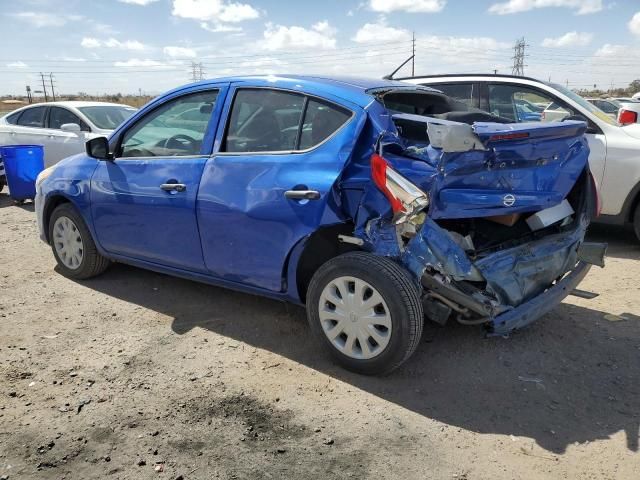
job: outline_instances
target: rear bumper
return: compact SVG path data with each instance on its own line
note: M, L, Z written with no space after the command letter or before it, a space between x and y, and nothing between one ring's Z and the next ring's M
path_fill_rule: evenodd
M489 331L489 336L504 335L514 330L519 329L533 322L556 307L563 299L571 293L584 278L590 270L591 265L581 260L572 271L556 284L538 296L508 311L497 316L490 322Z

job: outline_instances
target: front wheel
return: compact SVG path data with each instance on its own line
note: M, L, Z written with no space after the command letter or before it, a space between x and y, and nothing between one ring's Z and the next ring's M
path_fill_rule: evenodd
M110 261L99 253L88 229L82 217L72 205L67 202L55 208L49 220L49 239L55 258L62 273L69 278L80 279L87 279L99 275L109 266Z
M423 329L423 315L418 288L404 269L390 259L363 252L350 252L329 260L315 273L310 283L307 296L307 317L313 332L342 366L358 373L373 375L389 373L406 361L417 348Z

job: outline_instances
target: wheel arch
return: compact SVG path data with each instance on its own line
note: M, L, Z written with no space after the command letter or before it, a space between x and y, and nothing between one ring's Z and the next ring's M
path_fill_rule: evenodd
M284 271L289 297L305 304L307 290L314 273L327 261L341 254L351 251L362 250L356 245L338 241L338 235L353 235L355 225L350 222L322 226L308 236L298 242L291 250L288 256Z
M43 211L42 218L43 232L45 236L47 243L50 243L49 232L49 226L50 218L54 210L60 205L67 203L73 204L73 202L67 197L61 194L56 194L51 196L46 200Z

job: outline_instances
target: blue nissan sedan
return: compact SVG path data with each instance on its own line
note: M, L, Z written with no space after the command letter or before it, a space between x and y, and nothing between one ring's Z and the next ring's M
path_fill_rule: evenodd
M604 245L584 242L585 229L597 211L597 192L588 168L588 145L584 136L586 124L578 119L559 123L511 124L510 120L468 108L433 89L393 81L302 76L248 76L203 81L173 90L150 102L109 136L88 140L85 153L64 159L38 176L36 206L41 238L50 245L61 272L70 278L87 279L103 273L114 261L307 306L310 329L344 367L365 374L388 373L408 359L419 343L425 318L442 325L449 321L484 326L489 335L503 335L522 327L549 311L576 287L593 264L603 265Z

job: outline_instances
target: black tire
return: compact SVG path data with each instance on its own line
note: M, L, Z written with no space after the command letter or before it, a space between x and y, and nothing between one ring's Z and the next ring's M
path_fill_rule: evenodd
M391 372L407 360L417 348L422 334L424 320L418 287L412 280L409 273L390 259L363 252L350 252L334 258L322 265L314 275L310 283L307 294L307 318L314 334L344 368L359 373L369 375L383 375ZM352 276L365 281L379 292L389 310L392 328L389 342L381 353L371 359L355 359L344 354L335 347L324 333L319 316L320 298L325 287L332 281L342 276Z
M0 180L0 191L1 193L5 186L5 184L4 180Z
M99 253L91 235L84 221L81 216L73 205L69 203L64 203L55 208L49 219L49 238L54 256L61 271L64 276L75 279L86 279L94 277L104 272L110 264L110 260ZM53 231L56 221L62 217L66 217L71 220L76 227L83 244L82 259L78 267L72 269L66 266L59 256L54 243L54 233Z
M640 242L640 202L636 207L634 215L633 223L633 227L637 238Z

